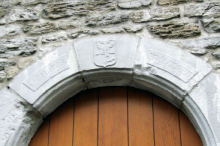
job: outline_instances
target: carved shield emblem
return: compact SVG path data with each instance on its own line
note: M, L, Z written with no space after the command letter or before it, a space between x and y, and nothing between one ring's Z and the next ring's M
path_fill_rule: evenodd
M109 66L114 65L116 62L116 41L114 40L109 40L105 41L96 41L94 45L94 61L95 65L100 66L106 67Z

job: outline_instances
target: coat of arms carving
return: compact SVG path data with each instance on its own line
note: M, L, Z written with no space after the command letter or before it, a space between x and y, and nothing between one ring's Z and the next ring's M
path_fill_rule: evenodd
M114 40L107 40L102 41L96 41L94 44L94 61L95 65L100 66L106 67L109 66L114 65L116 62L116 41Z

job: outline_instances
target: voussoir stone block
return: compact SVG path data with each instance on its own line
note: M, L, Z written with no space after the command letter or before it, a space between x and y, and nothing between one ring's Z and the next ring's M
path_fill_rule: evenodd
M0 137L1 137L0 141L0 145L3 146L24 146L28 145L29 142L39 126L42 122L42 118L43 118L38 112L31 107L26 105L19 100L19 97L10 91L6 89L2 89L4 90L0 90L0 104L1 102L0 111Z
M170 100L170 102L179 107L182 99L187 93L189 91L198 83L210 72L212 68L205 61L201 60L194 56L174 46L169 45L159 41L148 39L142 38L140 46L137 52L135 64L134 69L134 81L137 85L141 81L145 81L158 86L167 91L179 99L177 102L175 97L167 97L166 99ZM163 92L165 91L160 91Z
M118 6L121 8L127 8L125 9L132 8L139 8L143 6L147 6L151 4L152 2L152 0L118 0Z
M191 98L197 105L202 112L210 126L214 135L215 140L218 146L220 145L220 132L219 134L220 128L220 86L219 81L220 83L220 77L218 74L212 73L205 77L203 81L196 86L189 94L189 98Z
M74 78L74 82L65 86L73 85L76 90L72 90L72 92L76 93L79 87L79 92L84 85L84 84L78 72L78 65L73 48L71 44L68 44L58 48L54 51L48 54L40 60L39 60L27 68L22 72L16 76L9 86L23 98L26 100L36 108L44 115L48 114L54 110L58 106L63 102L69 98L70 98L67 94L63 94L63 98L56 98L58 93L62 92L55 84L68 78ZM45 94L51 94L47 92L55 91L53 90L57 90L51 95L49 99ZM63 87L65 84L60 83Z
M79 68L80 70L88 87L91 88L103 86L111 86L116 85L121 86L125 86L129 85L132 79L132 75L133 65L135 59L135 55L138 44L139 39L135 37L126 36L122 36L118 35L119 36L110 36L96 37L75 42L74 46L77 56L79 63Z

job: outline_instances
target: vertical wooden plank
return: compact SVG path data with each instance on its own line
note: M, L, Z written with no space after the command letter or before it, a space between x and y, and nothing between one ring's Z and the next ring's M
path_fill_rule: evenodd
M91 90L84 92L80 93L75 99L75 106L74 123L73 146L97 146L97 122L98 110L98 91L96 88L95 90Z
M98 137L98 146L128 146L128 141L127 120L127 92L126 88L114 87L109 87L107 88L102 88L100 89L99 100L99 116Z
M129 136L129 146L154 146L154 142L153 123L153 119L152 102L152 98L150 94L148 92L139 90L133 88L129 88L128 91L128 110Z
M180 141L180 131L179 122L178 109L176 108L171 104L161 98L158 97L154 97L153 100L154 117L154 121L155 139L155 146L180 146L181 142Z
M72 146L72 140L73 134L72 136L73 128L73 109L74 111L73 103L73 99L70 99L62 105L56 111L52 113L50 120L50 124L49 139L49 146Z
M181 111L179 111L180 115L180 120L181 136L182 146L203 146L202 142L198 134L189 120Z
M32 138L30 143L29 146L48 146L48 140L49 124L49 118L48 116L39 128L37 132L35 134L33 138Z

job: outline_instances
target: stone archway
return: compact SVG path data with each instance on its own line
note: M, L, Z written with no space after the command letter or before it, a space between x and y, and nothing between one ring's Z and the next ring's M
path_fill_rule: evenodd
M46 116L50 113L66 100L82 90L98 87L109 86L130 86L150 91L160 96L182 110L189 118L199 134L205 146L220 146L220 108L219 81L220 77L211 71L211 67L204 61L177 47L172 46L159 41L143 38L139 38L125 35L117 36L102 36L80 40L71 44L67 44L58 48L54 51L48 54L27 68L21 73L16 76L9 86L12 90L4 89L1 93L5 99L10 99L10 102L1 107L10 114L5 115L7 120L3 123L5 127L4 136L3 145L28 145L31 138L41 122L42 116ZM17 117L11 112L13 108L17 108L15 111L20 113ZM26 106L23 106L16 98L20 98ZM16 119L21 120L16 124Z

